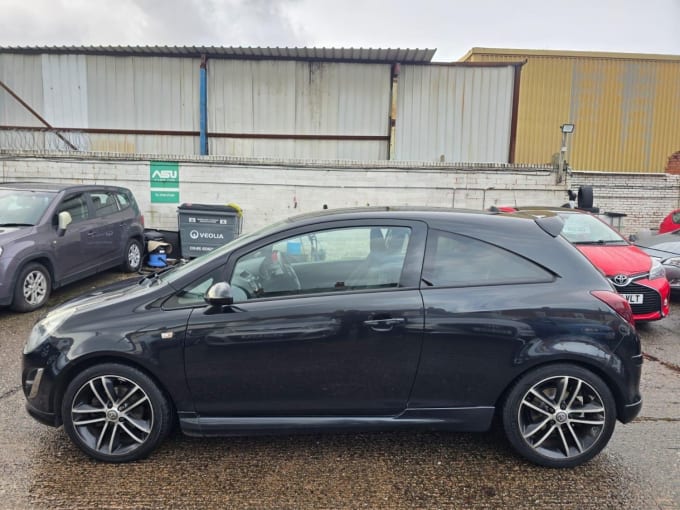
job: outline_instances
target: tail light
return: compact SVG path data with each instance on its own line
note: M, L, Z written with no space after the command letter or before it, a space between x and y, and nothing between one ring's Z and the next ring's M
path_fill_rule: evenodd
M144 217L143 215L140 215L140 222L143 228L145 226Z
M599 299L610 307L616 312L632 326L635 326L635 322L632 309L628 301L618 293L611 291L591 291L592 295Z

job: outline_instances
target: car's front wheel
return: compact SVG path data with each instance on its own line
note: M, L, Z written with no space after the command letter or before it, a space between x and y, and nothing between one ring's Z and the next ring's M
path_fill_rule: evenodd
M41 264L36 262L32 262L23 267L18 276L14 291L12 306L13 310L21 312L30 312L43 306L47 301L50 295L51 289L51 279L49 271Z
M141 243L136 239L132 238L128 240L125 248L124 259L122 265L123 272L138 272L142 265L143 251Z
M115 463L132 461L144 458L154 450L166 436L171 428L172 414L170 404L154 381L140 370L124 365L113 363L107 363L86 369L72 380L66 389L61 410L65 430L73 442L87 454L96 459Z
M610 390L601 378L585 368L569 364L557 364L541 367L526 374L512 387L503 406L503 423L506 434L513 447L527 459L537 464L550 467L574 467L590 460L606 446L614 430L616 419L615 400Z

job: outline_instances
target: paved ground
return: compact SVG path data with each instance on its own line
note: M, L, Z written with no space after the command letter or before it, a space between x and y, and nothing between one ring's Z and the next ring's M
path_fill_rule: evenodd
M483 434L425 433L411 432L246 438L201 440L175 435L147 460L135 464L109 465L91 461L70 444L64 432L40 425L25 414L20 387L20 350L39 313L20 315L0 309L0 508L402 508L471 508L680 509L680 300L675 301L676 314L658 323L640 328L646 356L643 379L645 403L641 416L628 426L619 425L607 450L592 462L574 470L552 470L535 467L515 457L499 431ZM51 304L96 285L121 277L114 272L56 293Z

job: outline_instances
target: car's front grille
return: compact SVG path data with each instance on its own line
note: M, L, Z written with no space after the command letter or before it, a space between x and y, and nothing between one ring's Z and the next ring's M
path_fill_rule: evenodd
M624 287L617 287L618 292L622 294L643 294L643 304L631 304L631 307L634 314L645 314L655 312L661 310L661 296L657 291L649 287L635 283L631 283Z

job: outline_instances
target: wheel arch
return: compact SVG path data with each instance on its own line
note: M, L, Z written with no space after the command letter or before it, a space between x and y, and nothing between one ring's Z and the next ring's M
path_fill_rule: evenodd
M54 264L50 257L45 254L34 254L23 260L19 263L15 272L12 283L12 288L15 288L19 275L27 265L34 263L38 263L44 266L49 273L51 281L51 289L57 288L58 284L56 278Z
M561 365L568 364L588 370L601 379L607 386L611 392L615 400L615 405L617 414L617 418L624 414L625 402L623 391L609 374L600 367L593 363L579 359L556 359L529 366L524 370L516 375L516 376L505 388L496 400L495 405L496 413L499 413L509 394L512 389L522 377L531 372L551 365Z
M110 363L124 365L142 372L154 382L165 397L171 409L174 423L175 425L178 419L177 410L174 400L165 386L157 376L145 366L133 359L117 356L113 354L108 354L100 356L90 357L80 360L74 360L62 373L58 383L55 387L52 397L52 405L55 412L55 420L59 426L63 423L63 418L61 415L61 406L66 389L73 379L81 372L95 366Z

